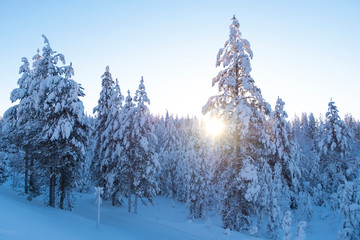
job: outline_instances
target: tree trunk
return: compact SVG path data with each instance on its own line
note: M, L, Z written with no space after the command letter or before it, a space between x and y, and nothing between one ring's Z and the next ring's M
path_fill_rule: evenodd
M129 181L128 192L128 212L131 213L131 181Z
M223 203L222 216L223 227L225 228L229 228L230 226L229 207L229 199L227 199L229 198L225 199Z
M137 214L138 200L138 194L135 192L134 208L134 213Z
M193 200L191 198L190 202L189 211L189 219L194 219L195 217L195 212L194 207L195 209L194 205L195 205Z
M203 204L200 204L199 207L199 211L198 215L199 219L202 219L204 217L203 210Z
M116 198L117 192L114 192L111 197L112 199L112 206L116 206L118 203L117 199Z
M39 187L37 183L37 180L35 175L34 166L34 161L32 158L28 163L28 191L30 194L30 199L39 195Z
M29 160L27 155L25 152L25 177L24 181L25 179L25 183L24 190L27 195L29 192Z
M55 207L55 174L52 167L50 167L49 172L50 170L49 192L49 206L54 207Z
M61 170L60 183L60 189L61 193L60 198L60 209L64 209L64 204L66 193L66 178L64 169Z

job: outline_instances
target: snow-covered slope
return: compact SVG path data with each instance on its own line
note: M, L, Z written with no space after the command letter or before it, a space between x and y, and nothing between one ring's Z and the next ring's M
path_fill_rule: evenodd
M198 239L260 239L236 232L231 232L226 235L220 226L220 222L213 218L212 223L201 221L190 222L187 218L187 207L177 202L174 207L169 199L161 198L155 198L156 206L142 206L140 203L138 215L126 213L127 207L112 207L109 202L104 202L101 211L101 223L100 230L96 229L96 214L95 195L89 194L80 195L73 211L69 212L44 206L41 200L30 202L25 199L25 197L5 186L0 186L0 240L21 240L26 239L33 240L64 239L68 240L77 239L117 239L126 240L139 239L144 240L148 239L165 240L179 239L177 240Z

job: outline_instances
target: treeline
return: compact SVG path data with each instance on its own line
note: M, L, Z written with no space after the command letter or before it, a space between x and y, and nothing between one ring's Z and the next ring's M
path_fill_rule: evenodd
M47 39L44 35L45 45L33 58L32 69L27 59L23 57L18 86L11 94L11 100L17 103L6 112L1 122L2 134L1 139L0 182L10 181L13 187L24 191L30 200L39 196L45 196L47 205L71 210L74 202L74 192L90 190L94 186L104 187L104 199L111 201L113 205L127 205L129 211L137 212L138 201L151 203L157 194L188 204L190 219L205 219L212 214L221 214L224 228L268 236L274 239L289 237L292 218L302 229L311 220L314 206L323 206L343 213L343 224L339 228L342 239L356 239L360 237L360 178L359 173L360 123L348 114L343 121L339 116L334 102L330 100L325 118L316 119L313 114L304 114L288 122L284 101L278 97L274 110L264 99L250 74L252 53L249 42L241 36L238 21L233 17L229 37L219 52L216 65L221 68L212 83L218 86L218 95L210 97L202 112L222 120L225 127L221 135L215 138L209 137L204 128L204 122L194 118L181 118L170 116L153 116L148 109L150 102L146 92L143 77L133 97L128 90L126 97L121 92L118 81L114 81L108 66L102 76L102 88L98 104L94 109L95 117L86 116L80 97L84 96L83 88L71 78L74 71L71 64L66 66L64 56L52 50Z

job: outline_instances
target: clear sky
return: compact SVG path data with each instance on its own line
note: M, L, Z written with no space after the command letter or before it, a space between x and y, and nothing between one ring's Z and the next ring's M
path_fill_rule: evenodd
M18 71L22 57L32 58L38 48L43 48L42 33L47 36L53 49L65 55L67 63L72 62L75 70L74 79L83 85L86 95L83 99L86 110L90 115L97 102L101 88L101 76L108 64L114 79L118 78L123 95L129 88L133 95L143 75L151 103L150 108L153 113L164 114L167 108L170 113L181 115L200 115L202 107L210 96L216 93L216 89L211 87L211 81L218 71L215 66L217 52L227 39L233 13L239 19L241 33L251 44L254 55L252 63L252 74L257 86L261 88L264 97L273 107L279 95L286 103L285 109L291 118L295 113L310 112L324 114L327 110L327 104L332 96L342 116L347 112L360 119L360 13L360 1L355 0L333 1L329 0L323 1L251 1L247 0L203 1L191 0L171 1L108 1L70 0L54 1L0 0L0 116L12 105L9 98L11 90L17 87Z

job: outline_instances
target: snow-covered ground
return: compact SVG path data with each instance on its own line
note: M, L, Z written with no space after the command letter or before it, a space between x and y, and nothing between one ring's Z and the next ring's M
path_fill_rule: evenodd
M196 221L192 222L187 219L187 207L179 203L172 204L171 200L159 197L155 199L155 206L140 206L138 215L129 214L126 207L112 207L110 203L105 201L102 205L101 214L101 224L100 229L96 229L96 215L95 194L83 194L78 197L74 210L70 212L51 208L44 205L41 200L30 202L26 200L24 196L12 190L7 186L0 186L0 240L33 240L64 239L68 240L77 239L113 239L130 240L135 239L144 240L149 239L164 240L210 239L219 240L240 239L261 239L236 232L225 234L219 218L214 218L210 221ZM340 221L337 216L317 207L315 211L314 221L307 225L307 239L325 239L329 240L337 238L337 231ZM293 238L296 236L294 231Z
M313 206L313 218L311 222L307 224L306 233L307 239L312 240L334 240L338 239L338 233L341 229L342 224L342 220L339 213L331 211L325 208Z
M169 240L176 239L180 240L193 239L259 239L236 232L232 232L225 236L224 229L215 225L220 225L219 221L211 223L203 221L188 222L187 216L187 207L177 202L173 208L170 200L163 198L155 198L156 206L142 206L140 203L138 215L129 214L126 207L112 207L110 203L105 201L102 205L101 214L101 223L100 230L96 229L96 217L97 211L95 203L95 195L91 194L83 194L78 197L74 210L71 212L51 208L44 205L41 200L30 202L25 199L25 197L5 186L0 186L0 240L21 240L26 239L33 240L46 240L50 239L54 240L91 239L113 239L130 240L134 239L141 240L151 239L162 240L160 239Z

